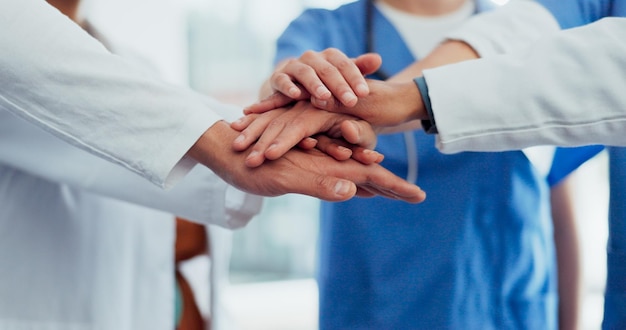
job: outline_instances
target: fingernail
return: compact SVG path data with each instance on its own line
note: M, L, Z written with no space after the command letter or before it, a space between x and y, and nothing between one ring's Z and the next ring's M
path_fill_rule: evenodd
M342 100L344 104L348 104L356 100L357 99L355 95L349 92L345 92L341 97Z
M248 155L246 159L249 160L254 158L258 156L259 154L259 152L255 150L253 151Z
M325 108L328 104L328 101L321 100L316 98L316 99L313 100L314 105L321 108Z
M233 142L236 144L240 144L240 143L244 142L245 138L246 137L242 134L238 136L237 136Z
M361 83L359 84L358 84L356 88L356 92L360 95L365 95L369 93L369 86L368 88L367 84Z
M288 90L289 96L294 97L298 96L299 94L299 89L296 87L292 87Z
M318 96L319 97L327 97L331 95L331 93L325 86L321 85L316 89L316 93Z
M277 144L273 143L275 144L271 144L266 150L267 151L269 151L277 147Z
M337 183L334 190L337 195L345 196L350 190L351 186L348 182L342 181L341 180L337 182Z

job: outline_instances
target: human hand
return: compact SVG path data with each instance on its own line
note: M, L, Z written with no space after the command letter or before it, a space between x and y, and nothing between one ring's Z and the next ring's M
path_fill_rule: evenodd
M296 100L312 99L327 100L334 96L345 106L353 106L357 101L358 97L366 96L369 92L364 76L374 72L380 67L382 61L379 55L371 53L362 55L354 59L349 58L339 50L330 48L320 52L308 51L296 59L291 59L281 62L261 89L261 99L275 93L276 107L282 107Z
M338 160L344 160L351 157L365 164L382 162L383 155L372 150L376 144L376 134L368 123L352 116L324 111L314 108L309 102L301 101L290 108L275 109L265 113L248 115L232 123L231 127L242 133L233 141L233 150L240 151L246 150L253 144L251 151L245 161L247 166L254 167L261 165L265 159L274 160L279 158L296 145L306 149L315 147L327 153ZM310 137L323 132L314 139Z
M232 129L227 123L220 121L207 130L186 154L212 170L228 183L244 191L264 196L277 196L289 193L299 193L330 201L341 201L349 199L356 195L363 196L379 195L414 203L422 202L425 198L425 193L418 187L398 177L378 164L365 165L354 160L338 161L316 149L309 150L291 149L281 158L266 162L261 166L251 168L243 164L248 153L234 151L231 147L232 142L239 133Z
M311 102L315 107L332 112L341 113L351 115L365 120L377 128L397 126L412 120L421 119L428 119L419 90L413 81L403 82L388 82L373 80L367 80L371 92L365 97L360 98L357 104L351 107L347 107L333 98L326 100L312 99ZM275 108L281 101L280 97L275 94L270 97L248 107L244 111L245 114L262 113Z

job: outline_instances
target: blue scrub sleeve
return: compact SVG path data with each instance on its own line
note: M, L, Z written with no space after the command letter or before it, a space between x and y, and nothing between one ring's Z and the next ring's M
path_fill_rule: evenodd
M605 146L597 145L592 146L576 147L572 148L558 147L555 152L553 164L547 177L548 183L551 187L557 184L580 166L603 150Z
M424 77L422 76L414 79L414 81L418 88L422 98L427 115L429 119L425 120L421 122L423 129L427 134L434 134L438 133L433 112L430 98L428 92L428 87Z

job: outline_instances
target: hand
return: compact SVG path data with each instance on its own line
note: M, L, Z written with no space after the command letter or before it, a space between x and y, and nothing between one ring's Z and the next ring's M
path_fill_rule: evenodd
M279 159L267 162L262 166L254 168L247 167L244 163L247 154L243 152L236 152L231 147L232 142L238 134L226 123L220 120L205 132L189 151L187 155L208 167L228 183L244 191L264 196L277 196L289 193L299 193L330 201L341 201L349 199L355 195L364 196L380 195L417 204L425 199L425 193L417 186L407 182L377 164L364 165L354 160L338 161L317 150L306 150L292 149Z
M314 108L309 102L301 101L290 108L280 108L262 114L246 116L231 124L232 128L242 132L233 142L234 150L241 151L245 150L255 143L245 161L247 166L254 167L261 165L265 159L275 160L282 156L296 145L306 149L316 147L332 156L338 160L344 160L351 157L365 164L378 163L382 161L383 155L371 150L376 146L376 135L369 124L352 116L328 112ZM309 138L319 133L324 133L315 139Z
M358 97L366 96L369 92L368 86L365 81L364 75L375 72L383 62L378 54L364 54L352 60L337 49L330 48L320 52L308 51L297 59L290 59L280 63L261 89L261 99L275 93L280 100L280 104L276 104L276 107L282 107L296 100L303 100L311 98L322 100L327 100L334 96L345 106L353 106L357 101Z
M363 119L378 128L397 126L412 120L421 119L428 119L419 90L413 81L403 82L388 82L373 80L367 80L370 88L370 95L360 98L358 103L352 107L346 107L333 98L325 101L314 99L311 102L315 107L332 112L347 114ZM268 98L248 107L244 111L245 114L262 113L270 110L276 108L277 101L274 94Z

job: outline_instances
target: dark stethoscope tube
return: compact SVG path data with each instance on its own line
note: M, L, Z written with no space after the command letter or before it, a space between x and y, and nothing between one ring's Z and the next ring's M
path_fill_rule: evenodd
M416 183L418 174L418 165L417 144L414 135L408 131L403 133L404 137L408 163L407 166L407 173L406 180L409 182ZM375 52L375 35L373 27L374 22L374 12L375 8L374 4L374 0L367 0L365 23L366 40L366 52ZM376 72L370 75L382 80L386 80L391 76L379 68Z
M365 37L366 41L365 46L366 53L375 52L375 35L373 26L374 24L374 12L375 8L374 4L374 0L367 0L366 10L365 15L365 31L366 35ZM389 79L390 75L383 71L381 67L374 73L370 76L374 76L381 80Z

